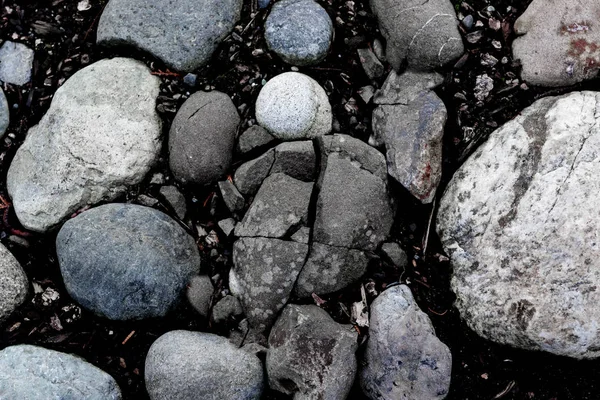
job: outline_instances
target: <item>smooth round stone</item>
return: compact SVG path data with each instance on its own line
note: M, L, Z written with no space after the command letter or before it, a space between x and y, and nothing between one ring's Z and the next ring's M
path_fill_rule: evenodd
M151 208L129 204L108 204L84 212L64 224L56 239L57 253L61 271L67 291L77 302L101 316L115 320L139 319L164 316L180 299L190 278L198 272L200 259L195 241L173 220L165 214Z
M4 245L0 244L0 322L6 318L18 307L25 301L28 293L29 284L28 279L23 269L19 263L9 250Z
M10 120L10 113L7 100L3 90L0 89L0 136L4 134L9 126Z
M317 137L329 133L332 127L332 111L327 95L322 87L313 79L303 74L295 72L286 72L275 77L268 82L260 92L256 102L256 116L258 123L270 132L275 137L282 140L294 140Z
M317 64L325 58L329 50L333 36L333 24L325 9L312 0L283 0L274 5L266 21L265 28L265 37L268 47L287 63L295 65L304 66Z

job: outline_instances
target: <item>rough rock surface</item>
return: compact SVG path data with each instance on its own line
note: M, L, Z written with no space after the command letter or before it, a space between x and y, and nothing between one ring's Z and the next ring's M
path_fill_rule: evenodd
M213 334L179 330L169 332L158 338L151 346L145 361L145 376L146 388L151 400L190 400L201 399L214 400L227 399L260 400L263 389L263 368L260 360L257 356L236 347L225 338Z
M275 161L270 172L272 174L282 172L296 179L304 181L314 181L317 172L316 155L312 141L299 141L297 142L289 142L278 145L275 149Z
M9 125L10 121L10 113L7 100L3 90L0 89L0 136L4 135Z
M380 29L387 42L386 53L387 60L397 72L405 62L411 69L422 70L431 70L444 65L457 58L463 53L464 49L463 43L457 26L458 24L452 2L447 0L431 0L423 2L422 0L371 0L370 5L379 22Z
M242 133L238 139L238 142L236 146L236 152L240 154L240 155L244 155L254 150L268 145L274 141L275 139L267 130L262 127L258 125L253 125Z
M33 65L34 55L34 51L25 45L24 44L7 41L0 47L0 80L6 83L17 85L26 85L31 79L31 72Z
M335 322L327 312L313 305L300 306L296 305L288 305L283 311L273 328L269 337L269 349L267 353L266 366L270 387L286 394L294 395L294 399L310 400L329 399L346 399L353 384L357 368L355 353L357 349L357 334L350 325L341 325Z
M178 70L191 71L203 65L209 60L220 41L226 37L240 17L242 6L242 0L224 0L216 2L209 0L192 1L188 0L158 1L146 0L111 0L105 8L99 21L97 33L97 42L101 44L116 45L130 45L147 52L160 59L166 64Z
M208 316L212 295L213 297L214 288L210 278L205 275L198 275L191 278L187 287L186 296L189 302L192 306L201 316L206 317Z
M116 320L138 319L163 316L179 301L190 278L200 269L200 258L195 241L177 223L161 212L147 207L124 204L108 204L87 211L66 222L59 232L56 241L57 255L66 289L77 302L101 316Z
M273 149L268 151L264 154L257 158L249 161L241 165L236 171L234 175L234 183L237 188L242 194L252 196L257 192L265 178L267 177L275 160L275 152Z
M219 189L221 193L221 196L227 207L231 213L235 213L239 212L244 209L245 205L245 200L244 198L232 182L228 180L218 182Z
M4 245L0 244L0 322L5 319L18 307L25 302L28 292L29 286L29 282L24 270L16 259L8 249Z
M227 322L229 318L233 317L237 317L243 314L243 310L239 301L235 296L230 295L226 295L214 305L212 312L212 321L216 324L222 324Z
M379 295L371 305L371 312L369 336L359 376L359 381L364 393L372 400L393 399L419 400L424 399L444 399L448 393L451 378L452 357L449 348L436 337L433 326L428 316L420 310L407 286L399 285L389 288Z
M332 127L332 112L328 97L323 88L313 79L303 74L295 72L286 72L273 78L263 87L258 96L255 107L256 117L259 124L265 128L275 137L282 140L295 140L307 138L312 138L329 133Z
M41 399L55 399L74 400L78 399L101 400L121 400L121 393L116 381L108 374L91 364L76 356L30 345L17 345L7 347L0 352L0 397L4 399L36 400Z
M229 96L216 90L211 92L196 92L186 100L177 113L171 127L169 135L169 167L177 180L187 184L192 183L201 185L210 183L222 177L229 169L232 159L236 133L240 120L237 110Z
M265 23L265 39L268 47L287 63L300 66L305 66L317 64L325 58L330 48L333 37L333 24L325 9L313 0L282 0L274 4Z
M600 312L598 308L600 301L600 270L597 266L600 254L596 232L600 227L596 204L597 194L600 189L600 129L600 95L596 92L575 92L561 97L550 97L539 100L494 133L464 164L455 174L441 200L437 220L437 228L443 245L453 264L452 288L457 296L456 306L472 329L490 340L526 349L539 350L579 358L594 358L600 356Z
M24 142L18 150L8 171L7 185L18 219L27 229L42 232L57 226L65 218L86 205L92 205L102 201L109 201L124 193L129 186L140 183L160 155L161 143L161 121L155 110L160 81L147 67L138 61L122 58L116 58L109 60L102 60L79 71L70 78L56 91L49 110L37 125L30 129Z
M442 141L447 114L444 103L430 88L441 82L441 76L435 73L422 73L408 72L399 77L393 70L381 90L376 96L374 102L378 105L373 112L373 135L370 143L377 145L385 144L388 169L388 173L424 203L432 203L442 174Z
M568 86L596 77L600 68L600 32L594 24L600 14L600 3L595 1L577 0L557 0L553 1L533 0L526 10L515 23L514 30L519 36L513 42L513 54L515 59L520 59L523 66L521 77L529 84L547 86Z
M169 206L174 210L176 214L179 219L183 219L185 217L187 210L186 201L184 196L179 190L176 186L164 186L160 188L159 192L166 202L168 206Z

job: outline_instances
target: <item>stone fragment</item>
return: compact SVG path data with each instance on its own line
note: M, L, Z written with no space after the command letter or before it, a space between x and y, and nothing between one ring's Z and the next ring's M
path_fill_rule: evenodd
M0 89L0 136L4 135L9 125L10 121L10 113L8 103L4 91Z
M236 226L236 222L235 219L231 218L226 218L228 219L219 220L218 225L226 236L230 236L231 234L234 230Z
M223 324L227 322L231 317L235 318L240 316L244 313L241 305L238 299L234 296L230 295L226 295L214 305L212 312L212 321L216 324Z
M255 159L242 164L236 171L234 175L234 183L237 188L243 195L252 196L257 192L264 180L269 174L275 159L275 150L270 150L261 156Z
M309 227L302 227L296 231L291 237L291 240L300 243L309 244L310 240L310 236L311 230Z
M168 204L175 212L178 218L182 220L185 216L187 211L186 201L185 198L181 192L174 186L162 186L159 192Z
M202 316L207 317L208 315L212 297L214 292L214 288L210 278L205 275L196 275L191 278L187 287L186 295L189 302L196 311Z
M29 282L25 272L17 260L12 254L4 245L0 244L0 321L5 320L17 308L24 303L27 297L29 289Z
M230 212L235 213L239 212L243 210L245 206L245 200L233 183L228 180L218 182L218 184L222 198Z
M238 140L236 148L236 152L240 154L240 155L244 155L254 150L267 146L272 143L275 139L267 130L262 127L258 125L253 125L241 134Z
M407 263L408 259L406 254L402 248L398 244L394 242L390 242L382 244L381 250L384 254L395 266L400 267L404 267Z
M25 45L20 43L16 43L11 41L5 41L0 48L0 80L5 83L17 85L21 86L27 84L31 79L31 74L34 57L34 51Z
M316 155L312 141L300 141L298 142L289 142L278 145L275 149L275 160L270 173L272 174L281 172L301 181L313 181L317 175Z
M367 48L362 49L357 50L360 62L368 78L371 80L379 78L383 75L385 70L383 65L375 55L371 49Z

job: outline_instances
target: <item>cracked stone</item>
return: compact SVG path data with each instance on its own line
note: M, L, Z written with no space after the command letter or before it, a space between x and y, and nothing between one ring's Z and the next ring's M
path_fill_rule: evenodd
M598 266L600 260L596 234L600 226L597 210L597 194L600 190L600 155L599 107L600 95L596 92L574 92L567 95L540 99L514 119L492 133L487 141L477 149L454 175L441 200L437 220L437 230L444 248L451 260L453 267L451 286L457 297L456 306L470 327L481 336L496 342L530 350L537 350L580 359L600 357L600 311L597 306L600 301Z
M309 227L302 227L291 236L291 240L297 242L307 244L309 244L310 240L310 236L311 230Z
M286 174L294 178L304 181L314 181L317 172L316 155L312 141L300 141L298 142L289 142L278 145L275 149L275 161L271 170L271 174L281 172Z
M243 210L245 206L245 200L233 183L228 180L218 182L218 184L222 198L230 212L235 214Z
M253 125L241 134L238 140L236 148L236 152L240 154L240 155L244 155L254 150L267 146L276 139L265 129L258 125Z
M237 188L243 195L252 196L258 191L263 181L269 174L275 160L275 153L274 149L272 149L259 157L242 164L236 171L234 175L234 183Z

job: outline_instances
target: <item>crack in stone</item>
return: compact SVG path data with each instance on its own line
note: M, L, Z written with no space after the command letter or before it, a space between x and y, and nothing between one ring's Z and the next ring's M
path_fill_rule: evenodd
M410 52L415 40L422 32L435 18L439 17L443 17L445 16L454 18L455 16L449 15L451 14L438 13L431 17L415 34L412 38L407 49L406 54L410 54Z

